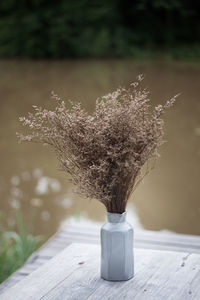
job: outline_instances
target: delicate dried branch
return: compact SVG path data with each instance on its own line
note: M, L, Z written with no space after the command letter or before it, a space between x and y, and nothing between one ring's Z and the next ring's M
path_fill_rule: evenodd
M71 109L67 109L65 103L55 93L51 94L57 103L56 109L52 112L33 105L35 112L34 114L29 113L28 118L19 118L23 125L28 126L31 130L32 134L29 135L17 134L20 141L31 141L49 145L53 148L60 162L61 169L69 173L72 181L78 188L78 192L86 197L95 198L102 202L106 207L109 212L121 213L125 211L127 202L130 195L140 181L142 166L151 158L156 159L158 155L157 151L159 146L163 143L163 128L164 122L160 117L165 113L166 109L172 106L175 101L177 96L174 97L163 105L159 105L154 108L153 112L150 112L151 107L147 89L140 89L140 83L143 78L140 74L138 80L127 89L119 87L116 91L96 100L96 107L92 115L89 114L82 108L80 103L76 104L71 103Z

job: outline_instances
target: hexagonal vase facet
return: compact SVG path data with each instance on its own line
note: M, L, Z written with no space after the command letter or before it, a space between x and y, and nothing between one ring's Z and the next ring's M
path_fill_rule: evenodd
M133 229L131 225L126 222L126 212L120 214L107 212L107 223L104 224L101 229L101 278L110 281L122 281L131 279L134 275L134 269L133 246Z

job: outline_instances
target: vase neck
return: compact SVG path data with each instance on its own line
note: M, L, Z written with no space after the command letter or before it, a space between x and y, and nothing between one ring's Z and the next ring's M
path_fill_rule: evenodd
M123 214L113 213L107 212L107 218L108 222L113 223L120 223L125 222L126 218L126 212L122 213Z

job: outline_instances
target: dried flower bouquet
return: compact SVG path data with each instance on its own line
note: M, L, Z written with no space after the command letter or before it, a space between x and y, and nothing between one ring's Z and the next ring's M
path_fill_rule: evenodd
M65 102L61 100L58 96L53 94L53 98L58 102L54 111L49 111L40 107L33 106L35 113L29 113L28 118L21 117L20 121L31 129L31 135L17 134L21 141L37 142L51 146L54 150L60 162L61 169L67 172L71 175L71 181L78 187L77 191L86 197L97 199L105 205L108 212L115 213L122 213L125 211L127 202L130 195L141 178L141 167L151 159L155 160L158 156L158 148L163 142L163 128L164 122L161 116L165 113L166 109L172 106L177 96L173 97L163 105L158 105L152 110L150 105L149 92L145 89L141 88L142 75L139 75L136 81L127 88L119 88L113 92L96 100L96 106L94 111L91 115L83 109L80 104L71 103L71 109L67 108Z

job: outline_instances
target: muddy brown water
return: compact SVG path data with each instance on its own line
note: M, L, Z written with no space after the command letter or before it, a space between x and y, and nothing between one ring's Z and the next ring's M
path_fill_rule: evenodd
M6 213L8 223L12 223L16 210L22 210L27 225L34 224L34 232L47 235L53 234L64 220L70 220L74 222L103 223L105 219L105 208L95 200L86 200L73 194L72 188L67 181L67 175L59 171L57 162L52 152L40 145L26 143L18 145L15 132L22 130L18 120L19 116L26 115L32 108L33 104L39 105L49 108L53 105L50 96L52 89L64 99L71 99L81 101L83 106L91 112L94 107L96 98L111 91L120 85L127 85L135 80L136 75L142 73L146 75L145 84L150 90L153 104L162 103L175 94L182 93L174 108L169 111L165 118L166 123L165 130L167 143L160 148L161 157L157 162L156 168L144 179L130 200L128 208L129 220L135 227L156 230L168 230L182 233L195 234L200 234L200 63L166 62L153 62L121 60L97 60L89 61L0 61L0 206L0 210Z

